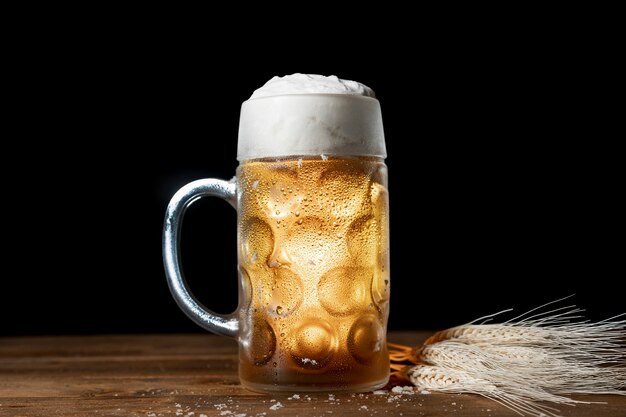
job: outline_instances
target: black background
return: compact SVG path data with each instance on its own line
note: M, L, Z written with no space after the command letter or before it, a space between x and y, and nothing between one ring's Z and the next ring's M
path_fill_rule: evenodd
M17 94L12 105L5 152L3 214L4 265L0 312L0 335L124 332L202 332L177 308L167 289L161 258L162 221L167 203L178 188L195 179L209 177L228 179L234 175L240 103L272 76L298 72L326 74L359 81L373 88L381 103L387 143L391 208L392 294L389 329L435 329L460 324L512 306L519 311L575 293L572 302L588 309L587 317L600 319L624 312L623 296L614 287L624 279L623 156L616 146L623 140L623 125L614 130L624 115L613 100L623 101L622 75L615 54L581 35L545 32L533 38L528 27L519 33L486 32L474 27L452 33L445 28L374 42L352 36L330 43L302 40L300 49L280 42L281 36L264 38L246 35L245 42L225 44L221 36L202 25L178 25L175 31L156 23L138 28L103 25L93 32L86 27L35 38L16 65ZM222 201L205 199L191 206L185 219L182 245L185 272L198 299L215 310L226 314L237 306L235 211Z

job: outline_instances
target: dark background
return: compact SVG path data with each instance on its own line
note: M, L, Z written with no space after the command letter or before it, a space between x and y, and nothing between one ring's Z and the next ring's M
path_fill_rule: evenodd
M53 36L36 38L17 64L17 93L9 116L14 118L6 136L3 212L4 267L0 311L0 335L16 335L121 332L202 332L177 308L167 288L161 258L162 225L166 204L179 187L195 179L209 177L228 179L234 175L240 103L272 76L298 72L326 74L359 81L375 89L382 108L387 143L391 208L392 295L389 329L435 329L455 325L510 307L523 310L575 293L572 303L588 309L587 317L597 320L624 312L623 295L614 287L624 279L624 159L617 146L623 139L623 110L623 75L614 52L580 34L547 31L533 38L528 27L508 33L484 31L475 27L449 34L446 29L373 43L352 37L332 44L305 42L300 50L271 39L247 37L245 44L224 45L218 33L208 33L205 25L177 26L175 31L156 23L136 30L106 24L91 32L87 21L79 32L59 29ZM198 299L218 312L228 313L237 306L235 211L222 201L205 199L191 206L185 219L182 246L186 275Z

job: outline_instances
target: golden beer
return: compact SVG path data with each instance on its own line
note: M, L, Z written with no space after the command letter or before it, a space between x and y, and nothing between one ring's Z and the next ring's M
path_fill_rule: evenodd
M268 391L371 390L385 386L389 376L389 360L386 345L386 332L389 298L389 249L387 171L381 157L308 157L283 159L258 159L243 162L237 169L238 252L242 304L238 312L240 325L240 380L249 389Z

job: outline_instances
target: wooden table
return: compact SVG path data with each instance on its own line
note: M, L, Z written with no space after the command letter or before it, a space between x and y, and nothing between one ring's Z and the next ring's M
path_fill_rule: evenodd
M237 346L233 340L206 334L188 335L107 335L93 336L0 338L0 417L29 416L141 416L146 417L169 416L201 417L210 416L244 417L259 416L445 416L513 416L517 415L491 401L472 395L429 394L397 395L390 393L343 394L277 395L262 395L245 390L239 384L237 376ZM626 397L614 396L580 397L608 403L561 408L563 416L626 416ZM390 341L412 345L421 342L428 334L423 332L390 333Z

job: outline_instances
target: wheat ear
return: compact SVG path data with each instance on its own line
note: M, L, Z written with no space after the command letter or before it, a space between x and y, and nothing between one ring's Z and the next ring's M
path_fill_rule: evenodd
M420 364L409 369L406 376L420 389L450 392L466 392L480 394L500 403L522 415L538 416L545 414L556 416L557 410L541 403L546 402L571 405L581 402L564 395L573 394L610 394L625 395L626 379L626 321L619 316L596 323L591 323L582 319L582 310L574 306L546 308L565 299L561 299L544 305L500 324L485 324L499 313L481 318L470 323L439 332L430 337L423 345L415 350L415 362Z

